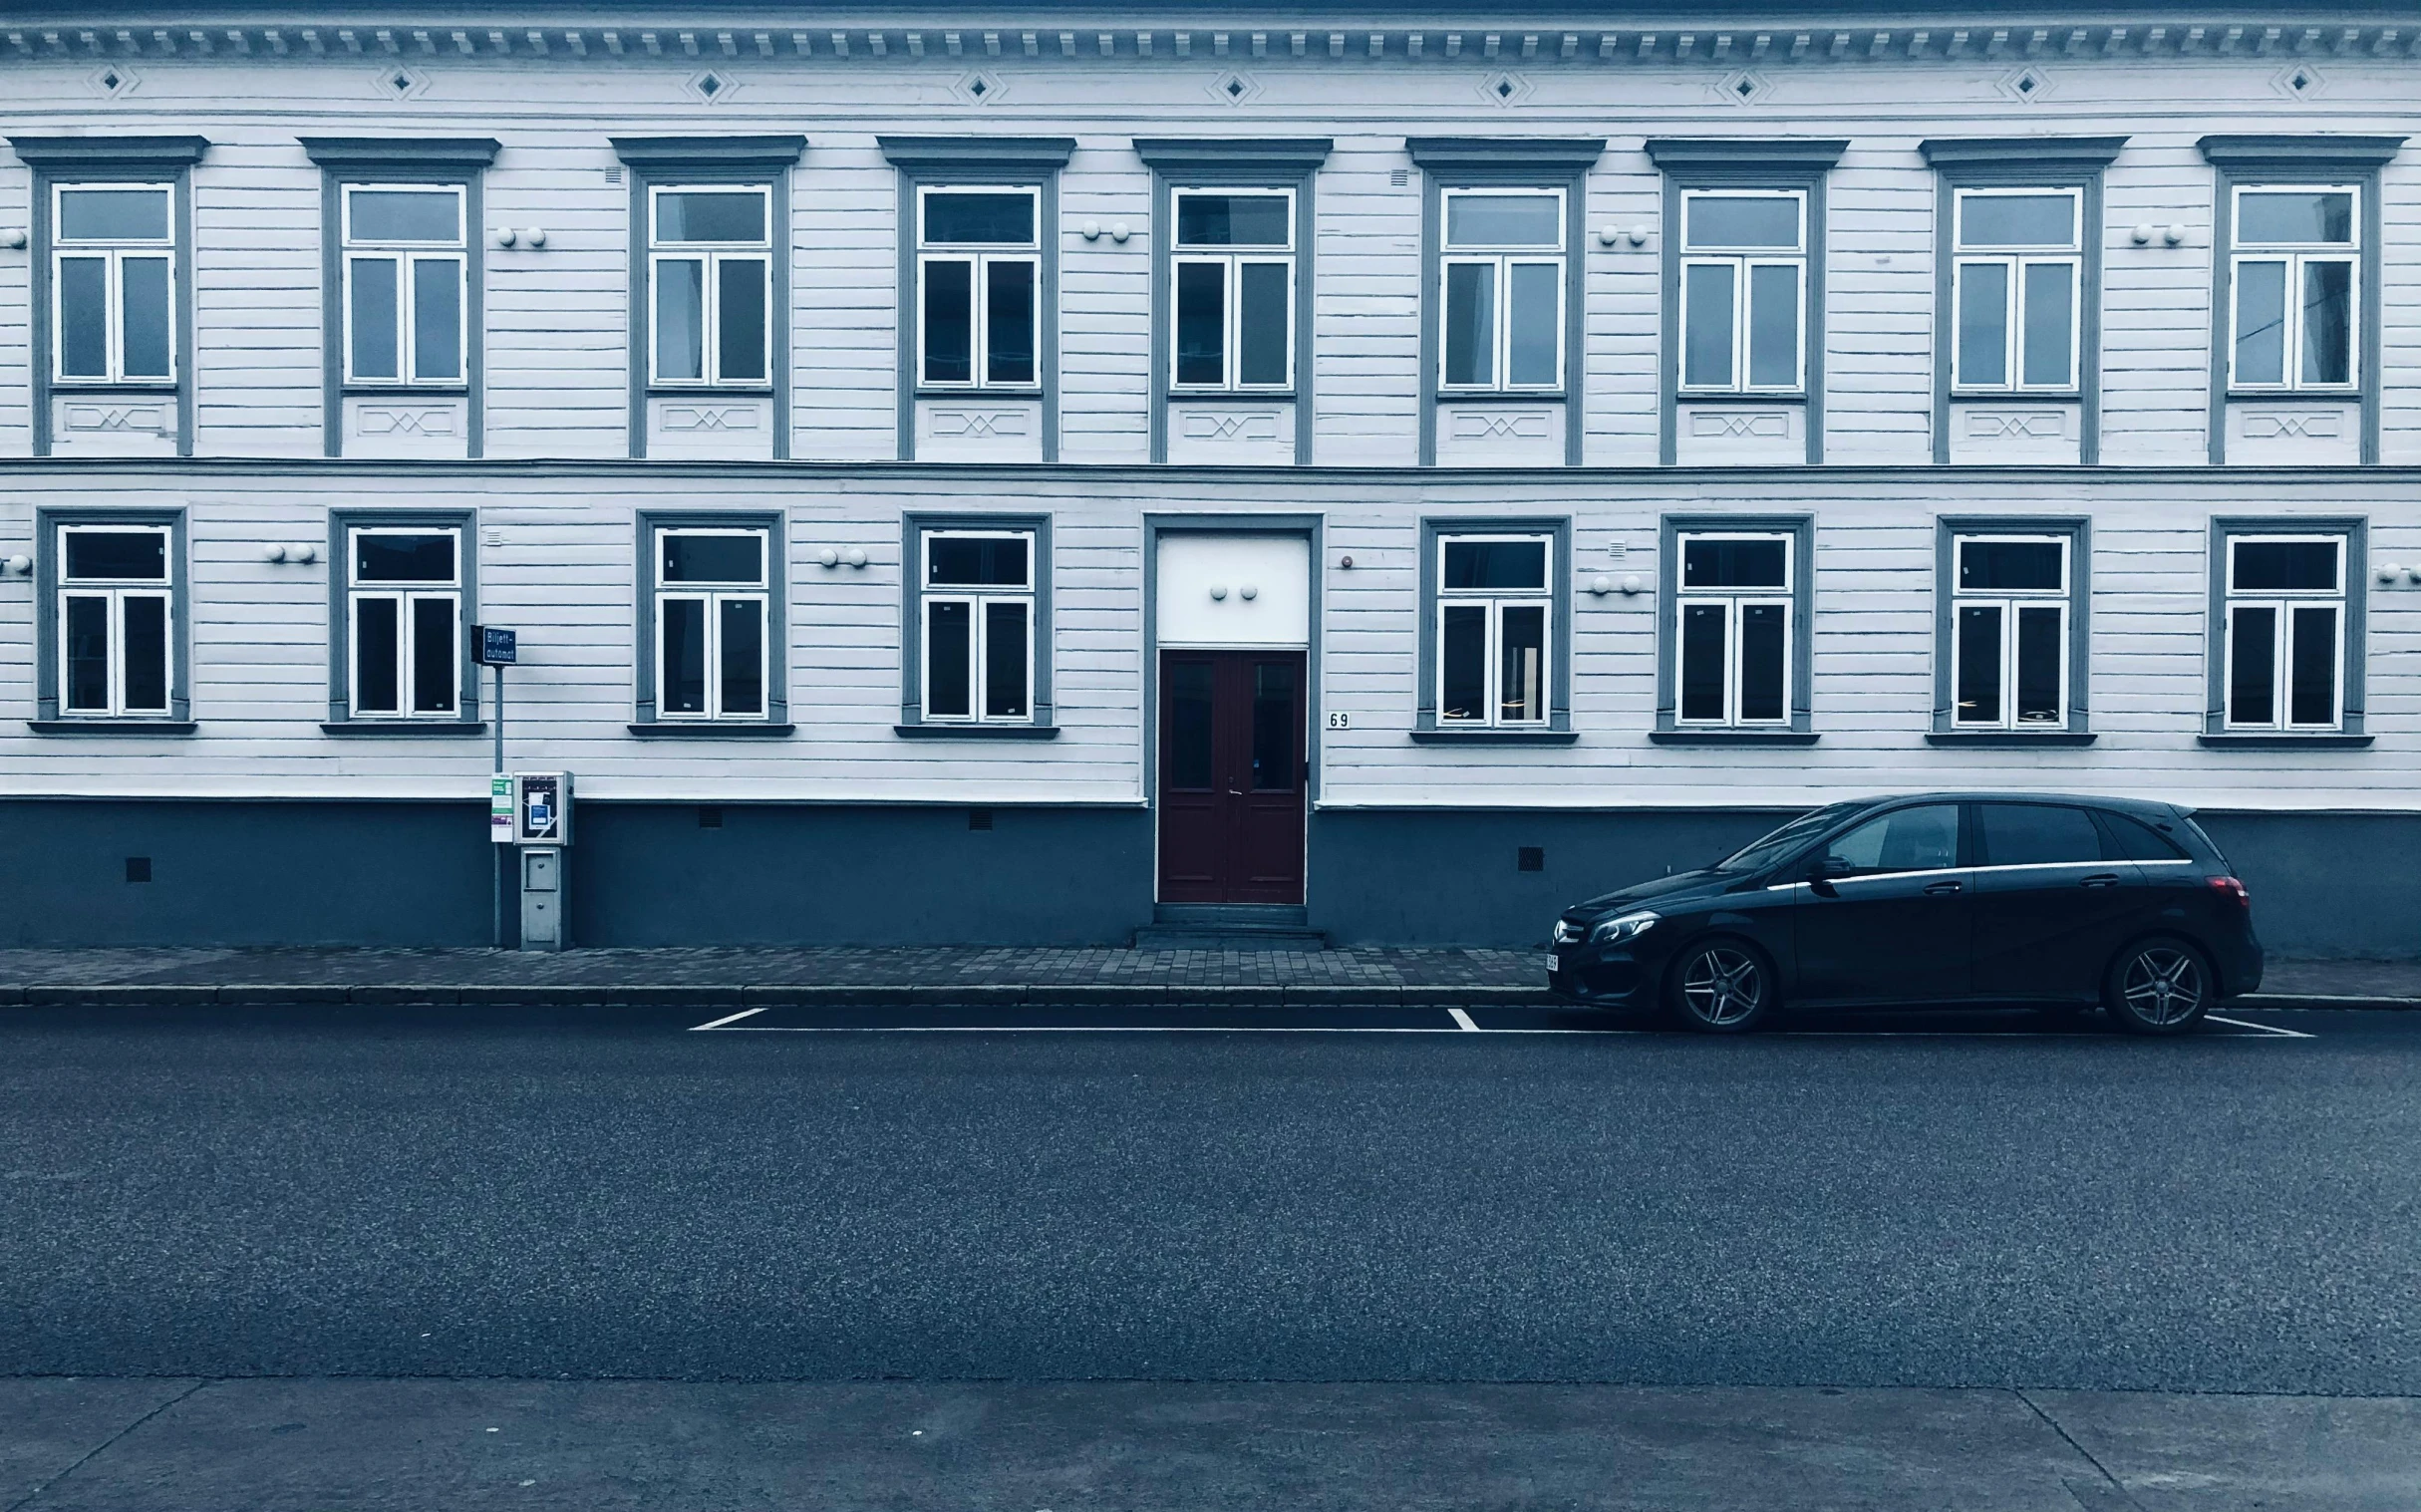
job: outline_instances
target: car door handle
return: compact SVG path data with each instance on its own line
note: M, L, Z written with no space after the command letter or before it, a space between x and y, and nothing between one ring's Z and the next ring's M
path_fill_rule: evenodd
M2118 886L2120 879L2116 874L2094 874L2082 879L2079 885L2086 888L2106 888Z
M1963 883L1957 880L1943 880L1929 885L1923 890L1927 895L1942 896L1956 894L1963 890Z

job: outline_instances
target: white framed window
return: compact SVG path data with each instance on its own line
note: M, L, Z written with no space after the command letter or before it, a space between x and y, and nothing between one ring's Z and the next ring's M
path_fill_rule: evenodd
M1681 194L1682 240L1680 258L1680 389L1696 393L1796 393L1804 387L1807 296L1807 193L1803 190L1686 190Z
M51 253L53 381L63 385L144 383L162 384L175 381L175 246L172 184L163 183L80 183L53 184Z
M2078 386L2083 255L2081 238L2082 190L2074 188L1961 187L1954 201L1954 389L1964 392L2067 392Z
M1293 387L1296 259L1294 253L1295 191L1285 188L1178 189L1173 193L1174 232L1170 265L1173 318L1170 380L1173 387L1190 392L1284 391Z
M169 715L173 699L173 532L164 525L59 525L58 530L58 683L60 711L70 717L137 717Z
M2071 575L2074 538L2066 534L1962 534L1953 537L1951 598L1952 728L1962 730L2057 730L2066 728L2069 708Z
M770 624L769 529L742 527L685 526L656 528L653 541L655 702L656 718L665 721L760 721L768 719L771 645Z
M2344 729L2347 619L2347 537L2341 534L2243 534L2224 535L2224 644L2222 651L2223 729L2228 731L2328 732Z
M455 527L400 526L349 526L346 544L346 595L349 711L355 719L460 719L463 657L461 531Z
M1554 536L1542 533L1497 534L1441 533L1436 542L1435 626L1437 723L1442 726L1527 728L1548 724L1552 689Z
M1447 188L1441 193L1439 382L1442 389L1465 392L1552 390L1562 387L1564 366L1565 192L1559 188Z
M1035 185L970 187L919 185L917 194L918 376L923 387L1033 389L1040 385L1039 344L1041 312L1040 187Z
M1027 529L934 528L921 531L920 676L922 713L925 722L1032 723L1034 716L1037 597L1037 532Z
M465 192L461 185L347 183L341 186L342 243L345 325L345 380L355 385L457 386L465 382L467 252L464 223Z
M650 383L660 386L760 387L770 384L771 236L771 189L766 184L651 185L648 192L649 324Z
M2354 185L2236 185L2231 196L2233 227L2231 259L2232 318L2229 381L2233 389L2262 391L2352 391L2358 383L2361 187Z
M1788 533L1693 531L1678 536L1673 632L1675 724L1684 727L1786 727L1792 713L1793 618L1796 572L1794 536Z

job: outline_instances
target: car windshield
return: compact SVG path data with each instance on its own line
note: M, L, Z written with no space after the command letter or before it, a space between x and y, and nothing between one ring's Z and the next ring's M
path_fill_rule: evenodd
M1800 816L1715 864L1711 869L1717 873L1742 874L1762 869L1844 817L1865 805L1854 802L1844 802L1825 806Z

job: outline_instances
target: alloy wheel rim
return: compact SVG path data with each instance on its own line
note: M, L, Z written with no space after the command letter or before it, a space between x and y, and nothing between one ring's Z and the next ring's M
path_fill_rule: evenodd
M1705 950L1693 959L1682 980L1683 999L1693 1017L1708 1026L1725 1027L1739 1023L1755 1012L1762 1001L1762 978L1755 961L1743 952L1726 948Z
M2157 947L2139 952L2131 961L2121 989L2130 1011L2147 1024L2162 1028L2182 1022L2199 1008L2205 995L2200 965L2185 951L2167 947Z

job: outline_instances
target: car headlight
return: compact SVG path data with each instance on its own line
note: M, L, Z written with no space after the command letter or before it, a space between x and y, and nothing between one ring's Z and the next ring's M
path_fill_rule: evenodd
M1618 943L1636 938L1658 923L1661 916L1653 911L1643 911L1618 916L1595 925L1589 933L1590 943L1602 945Z

